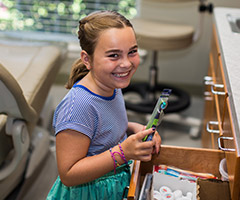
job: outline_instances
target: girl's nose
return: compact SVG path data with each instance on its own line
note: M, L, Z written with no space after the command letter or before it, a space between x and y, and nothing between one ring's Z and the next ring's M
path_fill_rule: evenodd
M121 63L120 66L122 67L126 67L126 68L131 66L132 64L129 58L127 57L128 58L123 58Z

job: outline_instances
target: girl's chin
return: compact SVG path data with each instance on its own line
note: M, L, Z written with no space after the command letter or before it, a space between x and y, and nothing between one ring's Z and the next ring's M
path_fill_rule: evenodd
M130 83L131 79L129 79L133 76L129 76L127 77L126 77L116 80L116 88L121 88L122 89L128 87Z
M129 86L130 82L122 84L118 84L117 87L117 88L122 89L123 89Z

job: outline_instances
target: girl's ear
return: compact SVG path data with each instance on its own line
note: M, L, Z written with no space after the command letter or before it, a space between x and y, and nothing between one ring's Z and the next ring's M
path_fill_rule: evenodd
M83 63L87 68L89 71L91 68L91 62L90 57L86 51L84 50L82 50L80 56L81 54L81 59Z

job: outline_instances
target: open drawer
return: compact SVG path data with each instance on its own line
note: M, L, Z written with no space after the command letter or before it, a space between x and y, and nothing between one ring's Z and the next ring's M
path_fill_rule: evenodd
M140 191L141 185L146 174L147 173L152 173L153 165L157 165L162 164L173 166L186 170L190 170L196 172L210 173L220 178L219 168L219 164L221 160L226 156L223 151L211 149L195 148L181 147L162 145L161 150L159 155L154 155L152 160L149 162L145 162L135 161L134 163L130 185L127 200L137 200Z

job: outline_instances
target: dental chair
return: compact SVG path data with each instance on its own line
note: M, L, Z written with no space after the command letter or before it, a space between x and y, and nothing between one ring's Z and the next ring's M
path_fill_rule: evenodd
M5 199L20 186L24 188L20 196L26 195L27 188L34 184L37 177L49 156L50 135L48 131L39 126L40 114L46 101L50 89L55 79L57 73L65 56L65 52L57 47L46 43L22 42L16 45L17 42L11 42L7 43L3 42L0 45L0 134L0 199ZM18 194L13 198L18 200ZM52 182L45 184L49 184L50 189ZM50 177L54 175L49 174ZM56 175L52 178L55 179ZM27 183L27 187L24 184Z

